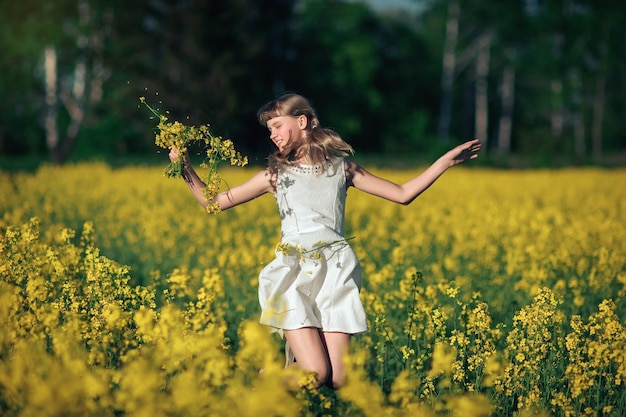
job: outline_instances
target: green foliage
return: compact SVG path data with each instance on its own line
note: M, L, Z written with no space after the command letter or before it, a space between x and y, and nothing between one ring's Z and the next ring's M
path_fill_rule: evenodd
M319 112L322 124L335 129L361 153L434 152L440 96L442 49L449 1L426 1L418 14L405 13L401 16L375 12L363 2L335 0L270 1L232 0L158 2L149 0L133 2L84 0L91 10L89 23L80 23L78 0L26 0L0 4L0 97L0 151L7 155L45 155L46 149L43 122L46 109L42 62L44 47L54 46L58 52L59 82L67 87L72 82L77 59L85 59L91 72L97 59L103 63L103 100L88 104L73 159L155 153L149 124L135 105L138 96L164 97L174 117L198 126L210 120L222 136L236 138L244 153L264 158L271 148L254 116L259 106L283 91L296 91L309 97ZM477 36L486 31L494 33L489 72L489 147L496 142L500 112L500 84L503 67L511 65L516 73L512 151L550 164L564 155L576 161L588 160L593 148L615 153L625 146L622 132L626 93L623 4L617 0L594 2L589 0L503 3L460 0L460 19L451 138L458 140L473 137L474 47ZM69 116L59 102L59 127L62 136ZM552 120L559 115L563 117L563 129L552 127ZM583 149L573 143L582 136ZM81 35L89 35L87 47Z

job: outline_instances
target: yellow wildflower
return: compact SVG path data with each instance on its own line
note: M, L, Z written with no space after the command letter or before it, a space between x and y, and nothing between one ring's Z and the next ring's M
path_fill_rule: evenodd
M234 145L231 139L223 140L221 136L216 136L211 133L209 123L198 127L185 125L177 121L168 122L168 118L147 103L144 97L140 97L140 101L158 118L157 132L155 136L155 145L166 149L177 148L181 154L187 151L188 146L195 142L203 142L207 148L206 157L201 166L208 169L206 187L203 191L203 197L207 202L211 202L219 191L223 180L217 173L218 164L223 161L229 161L230 165L244 167L248 162L248 158L242 155L234 149ZM182 160L169 163L163 174L169 178L179 178L183 175ZM215 202L210 204L206 207L207 212L215 214L221 211L219 204Z

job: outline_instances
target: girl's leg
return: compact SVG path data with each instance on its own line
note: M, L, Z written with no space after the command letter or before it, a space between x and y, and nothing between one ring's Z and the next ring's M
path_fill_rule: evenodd
M296 365L304 370L314 372L317 376L318 387L325 384L329 378L331 373L331 364L328 353L326 349L324 339L320 334L319 329L310 327L293 330L284 330L284 335L296 359Z
M343 356L348 352L351 335L349 334L337 332L324 332L322 334L331 365L331 383L332 388L337 389L341 387L345 380L346 373L343 361Z

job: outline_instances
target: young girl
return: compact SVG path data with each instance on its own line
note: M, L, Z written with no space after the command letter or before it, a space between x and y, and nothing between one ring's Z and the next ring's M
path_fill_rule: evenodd
M449 168L466 160L476 158L481 146L478 140L468 141L447 152L421 174L400 185L376 176L346 158L354 150L332 130L321 127L315 112L306 98L296 94L287 94L262 106L258 112L258 121L269 129L271 139L278 149L269 158L269 165L246 182L218 194L211 203L201 197L204 184L191 166L188 155L183 155L183 178L196 199L203 206L216 202L225 210L271 192L276 198L281 219L281 241L276 249L276 258L260 271L258 292L262 311L260 322L285 333L287 355L293 357L301 369L314 372L318 385L327 384L334 388L339 388L346 377L341 355L347 352L351 336L367 330L366 316L360 299L361 273L359 262L343 235L346 192L350 186L390 201L408 205ZM174 147L168 155L173 162L181 156Z

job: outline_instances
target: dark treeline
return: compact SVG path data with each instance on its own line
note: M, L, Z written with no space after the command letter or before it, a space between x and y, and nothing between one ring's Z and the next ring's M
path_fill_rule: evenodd
M88 158L155 154L153 122L139 103L139 96L187 124L211 123L214 133L233 139L242 152L261 159L270 148L266 130L255 121L257 107L283 92L296 91L310 98L324 125L335 129L362 154L432 155L452 143L478 136L486 145L487 155L529 157L549 163L557 160L572 163L599 163L624 152L626 107L626 3L622 0L416 0L416 11L375 11L359 1L317 0L143 0L130 2L118 0L25 0L0 4L0 154L7 156L37 156L57 163Z

